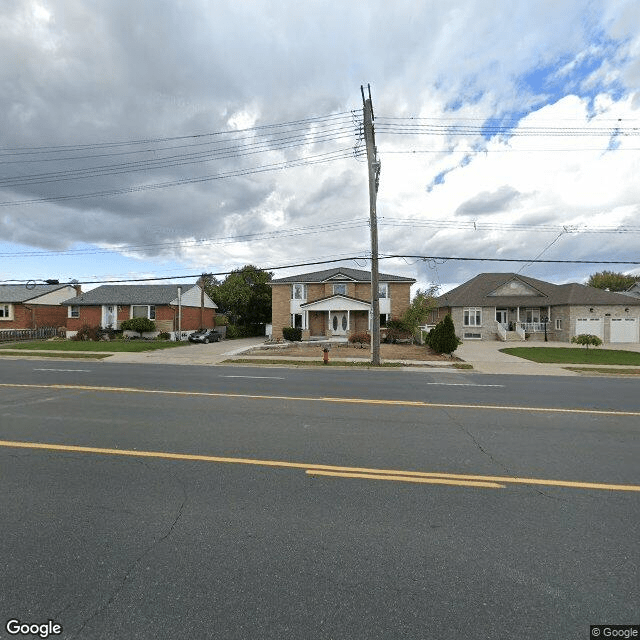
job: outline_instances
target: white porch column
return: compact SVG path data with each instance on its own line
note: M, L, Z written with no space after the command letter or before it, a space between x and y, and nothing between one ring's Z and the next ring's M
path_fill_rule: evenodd
M350 331L350 311L348 308L347 313L347 331Z
M520 309L518 305L517 310L517 321L519 324L520 320L520 314L519 316Z

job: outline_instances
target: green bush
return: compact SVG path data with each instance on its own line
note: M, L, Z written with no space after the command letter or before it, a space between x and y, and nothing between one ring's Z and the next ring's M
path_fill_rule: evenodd
M169 340L171 336L170 335L168 332L162 332L157 336L157 340Z
M156 329L155 323L147 318L141 317L137 317L126 320L121 323L121 328L124 332L124 330L134 331L140 334L140 335L145 332L154 332Z
M290 341L301 341L302 337L302 329L298 328L288 327L284 327L282 330L284 339Z
M455 335L455 328L451 317L448 313L437 325L426 335L426 342L429 347L438 353L451 354L461 344L461 340Z
M571 342L577 344L585 346L587 349L591 345L595 347L602 345L602 340L597 336L590 334L580 334L580 335L572 337Z
M215 325L218 326L227 326L229 325L229 321L227 316L223 315L216 315L215 318Z

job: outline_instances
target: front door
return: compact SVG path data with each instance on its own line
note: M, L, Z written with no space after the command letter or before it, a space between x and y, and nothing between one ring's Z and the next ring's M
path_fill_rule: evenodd
M333 335L345 335L348 327L348 319L346 311L331 311L330 314L330 328L332 331Z
M497 322L502 325L506 330L507 326L507 309L496 309L496 322Z
M117 305L104 305L102 309L103 313L101 314L103 315L102 324L103 328L110 328L117 329Z

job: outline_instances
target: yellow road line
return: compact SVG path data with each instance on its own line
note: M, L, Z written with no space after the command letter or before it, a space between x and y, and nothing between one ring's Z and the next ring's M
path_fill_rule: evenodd
M409 475L393 475L379 474L357 473L344 473L311 469L307 469L306 474L313 476L323 476L347 478L354 478L406 482L414 483L435 484L489 488L503 488L507 485L490 482L462 481L454 480L450 480L443 478L428 478Z
M640 492L640 486L546 479L475 475L365 468L282 461L205 455L92 447L0 440L0 447L47 450L55 451L152 458L250 465L277 468L286 468L303 469L308 472L334 472L344 474L376 475L388 480L398 477L421 479L438 479L450 484L459 483L472 486L469 482L499 483L553 486L597 490Z
M309 397L270 395L223 393L219 392L207 392L163 390L121 387L55 384L34 384L0 383L0 387L12 388L72 390L102 392L150 394L191 397L225 398L306 402L323 402L345 404L382 405L427 408L462 409L505 411L574 414L581 414L607 416L640 417L640 411L611 411L607 410L536 407L530 407L499 405L436 403L419 401L329 397Z

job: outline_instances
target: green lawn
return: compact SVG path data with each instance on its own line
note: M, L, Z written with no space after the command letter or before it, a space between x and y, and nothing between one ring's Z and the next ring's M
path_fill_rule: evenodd
M21 343L12 343L0 345L0 349L46 351L95 352L140 352L171 348L188 345L188 342L175 342L136 340L120 341L99 341L101 342L87 341L55 340L53 341L37 341Z
M513 347L501 349L502 352L536 362L541 363L618 365L640 365L640 353L628 351L596 348L580 348L546 347Z

